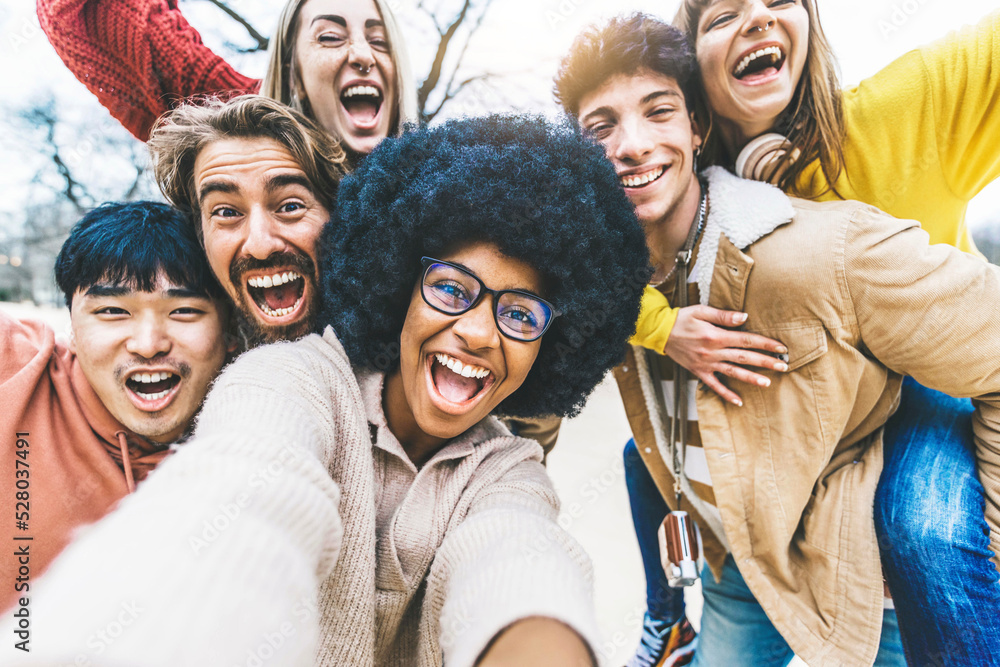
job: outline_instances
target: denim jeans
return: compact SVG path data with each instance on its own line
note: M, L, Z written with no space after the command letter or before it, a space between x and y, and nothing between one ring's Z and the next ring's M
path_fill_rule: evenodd
M792 660L794 653L775 628L745 583L731 555L725 559L721 582L717 583L706 565L702 575L704 603L699 644L691 667L782 667ZM880 644L875 667L905 667L906 663L904 659L894 610L885 610Z
M704 604L701 625L701 637L694 664L704 666L783 666L792 660L793 652L768 619L748 588L730 556L725 561L722 583L716 584L706 565L702 578ZM647 611L656 619L673 623L684 614L683 590L669 587L659 557L657 530L667 512L667 507L640 457L634 442L630 440L624 450L625 473L632 513L647 583ZM882 640L876 665L884 667L905 665L895 613L887 609L883 622Z
M884 572L895 602L905 650L911 665L978 667L1000 664L1000 578L992 563L987 524L984 518L984 492L977 473L971 424L972 406L968 399L956 399L923 387L910 378L905 378L900 408L888 423L885 432L885 464L875 500L875 519Z
M977 475L971 427L972 405L968 399L954 399L905 378L900 407L887 424L884 436L884 468L876 495L874 516L885 576L894 598L903 644L911 666L1000 667L1000 579L990 560L988 529L984 517L984 492ZM668 588L659 563L656 533L667 508L631 440L625 451L625 477L647 580L647 604L651 614L662 613L664 620L674 620L683 613L682 592Z

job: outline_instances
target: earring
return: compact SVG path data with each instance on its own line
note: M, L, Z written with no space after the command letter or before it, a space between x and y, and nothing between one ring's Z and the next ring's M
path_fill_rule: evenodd
M694 148L693 155L693 170L695 174L699 173L698 163L702 152L701 146Z

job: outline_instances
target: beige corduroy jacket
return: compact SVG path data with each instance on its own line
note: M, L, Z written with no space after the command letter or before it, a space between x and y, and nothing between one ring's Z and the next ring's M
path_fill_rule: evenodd
M944 245L930 246L918 223L898 220L859 202L818 203L791 199L772 186L739 179L718 168L709 170L711 211L694 272L704 304L750 314L745 329L781 340L789 349L789 372L772 375L770 388L742 388L743 408L730 405L702 385L696 395L700 429L724 531L735 560L750 589L793 650L812 667L873 664L879 642L883 601L881 570L873 518L873 500L882 465L882 427L897 406L902 374L953 396L972 397L977 409L974 424L979 472L987 493L987 511L994 553L1000 541L1000 268ZM634 348L616 374L637 445L666 500L673 505L670 451L642 349ZM726 552L706 527L697 499L686 495L703 526L706 558L717 573Z

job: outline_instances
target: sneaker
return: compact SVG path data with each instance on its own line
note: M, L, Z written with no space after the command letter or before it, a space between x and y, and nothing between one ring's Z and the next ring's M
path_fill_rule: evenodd
M634 656L628 662L626 667L679 667L690 664L694 656L694 652L697 647L698 636L686 618L682 617L678 622L671 624L653 618L646 612L639 645Z

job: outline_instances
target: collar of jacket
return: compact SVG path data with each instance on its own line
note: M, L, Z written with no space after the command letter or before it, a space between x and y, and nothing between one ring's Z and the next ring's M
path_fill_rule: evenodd
M781 190L770 184L739 178L720 167L712 167L703 172L709 191L709 212L696 263L691 274L698 284L701 304L708 305L713 276L720 257L732 270L727 276L732 278L722 302L730 309L741 309L747 280L754 260L740 251L794 218L794 209L789 199ZM660 408L653 384L647 353L640 348L634 348L636 370L656 444L663 461L673 461L673 449L665 428L670 419ZM716 514L692 489L686 476L681 476L681 487L686 498L726 551L729 547L723 527ZM710 563L717 578L721 572L721 559Z
M701 304L708 305L720 244L724 237L737 249L742 250L780 226L791 222L794 216L794 209L788 196L771 184L740 178L720 167L711 167L702 172L708 184L709 198L709 208L708 217L696 264L692 273L698 284ZM745 277L749 271L742 271Z

